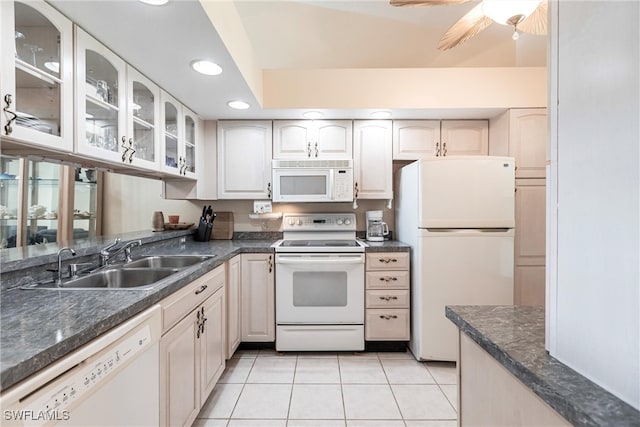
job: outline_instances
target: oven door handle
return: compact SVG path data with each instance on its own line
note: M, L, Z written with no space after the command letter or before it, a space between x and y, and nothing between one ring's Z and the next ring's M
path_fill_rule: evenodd
M276 260L276 264L347 264L360 264L364 263L363 256L359 255L353 256L328 256L324 257L292 256L278 256Z

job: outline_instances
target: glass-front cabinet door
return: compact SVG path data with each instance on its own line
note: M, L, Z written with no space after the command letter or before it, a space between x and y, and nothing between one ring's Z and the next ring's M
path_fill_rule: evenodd
M128 99L127 118L128 151L124 153L125 161L134 165L150 169L157 170L158 161L159 131L158 125L159 121L159 88L155 84L131 67L127 67L127 95Z
M198 130L199 132L198 120L195 114L183 107L185 128L184 137L183 166L182 171L182 175L194 178L196 177L196 145L198 142Z
M13 1L0 1L0 27L2 54L2 62L0 66L0 85L2 109L0 115L1 135L23 141L65 151L73 151L73 41L72 24L69 20L43 1L36 0L27 2Z
M70 230L65 230L65 234L75 240L86 238L94 238L101 235L101 209L102 189L100 172L95 169L77 168L70 168L70 173L73 174L72 180L72 184L69 189L73 199L72 204L69 210L73 209L73 214L67 218L67 222L72 224Z
M130 162L128 154L130 146L126 133L126 71L125 62L81 29L76 26L76 99L77 109L76 148L78 152L89 156L116 163Z
M172 174L179 175L182 164L182 156L180 146L180 142L183 137L183 132L181 116L181 104L164 92L161 95L162 143L162 170Z

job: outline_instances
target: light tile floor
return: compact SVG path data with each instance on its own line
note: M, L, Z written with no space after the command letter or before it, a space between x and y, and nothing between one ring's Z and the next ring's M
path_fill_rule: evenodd
M455 427L457 412L456 369L454 363L436 362L417 362L410 353L389 352L385 353L278 353L272 350L239 351L228 361L224 373L194 423L194 427L242 426L253 427Z

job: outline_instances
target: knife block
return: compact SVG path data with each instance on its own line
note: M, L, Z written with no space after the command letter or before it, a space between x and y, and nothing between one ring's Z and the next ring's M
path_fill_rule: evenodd
M213 223L213 227L211 235L211 240L229 240L233 238L234 224L233 212L216 212L216 217Z

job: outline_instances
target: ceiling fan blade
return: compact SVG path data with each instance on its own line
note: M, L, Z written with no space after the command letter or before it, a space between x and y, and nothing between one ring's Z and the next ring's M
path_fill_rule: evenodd
M524 32L536 35L543 35L547 34L547 14L548 4L547 0L542 0L539 5L533 13L519 24L517 25L517 29Z
M465 3L471 0L390 0L390 5L398 7L409 6L436 6L454 4Z
M481 3L472 9L452 26L448 29L439 42L438 49L443 50L447 50L457 46L465 42L479 33L490 25L493 21L484 14L483 9L483 4Z

